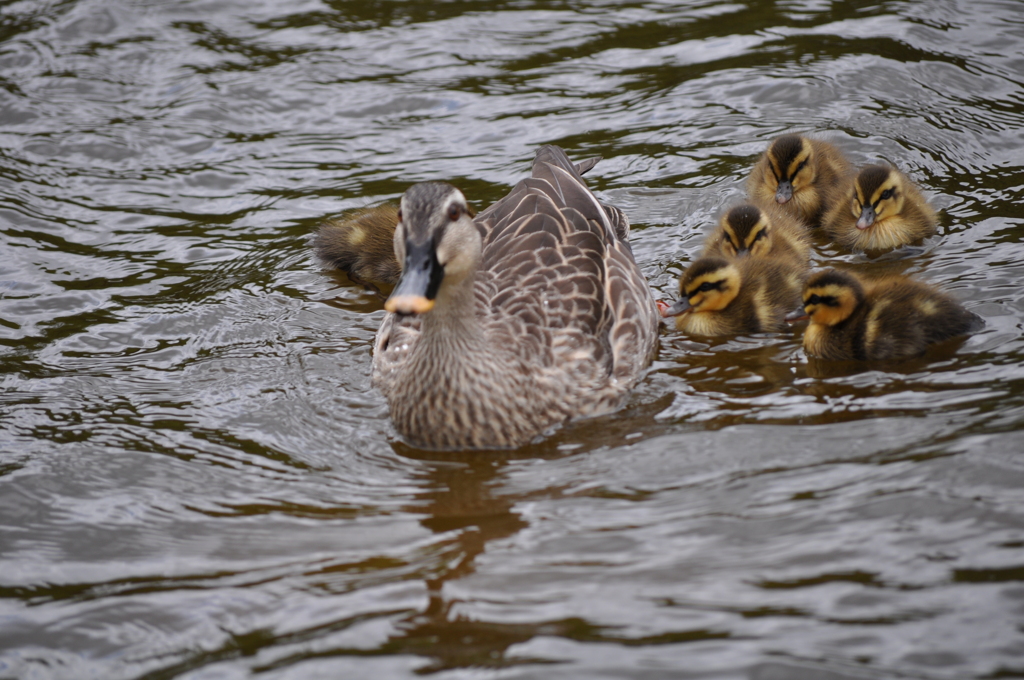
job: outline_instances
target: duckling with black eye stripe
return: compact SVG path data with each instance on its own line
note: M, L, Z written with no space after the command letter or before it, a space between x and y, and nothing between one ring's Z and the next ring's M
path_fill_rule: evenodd
M834 360L884 360L906 358L921 354L933 343L975 332L983 326L983 319L966 309L950 296L927 284L904 276L891 276L871 282L863 282L851 272L829 269L814 273L808 280L802 298L803 308L786 319L791 322L809 319L803 342L807 355Z
M921 241L937 231L937 214L911 180L893 166L871 165L866 167L843 189L841 197L823 218L824 231L836 243L849 250L864 251L886 251Z
M776 259L790 265L805 274L809 271L811 242L808 229L804 223L775 206L758 206L751 203L745 203L733 207L723 214L718 225L709 235L701 256L714 256L732 259L745 256Z
M803 221L812 227L818 226L822 216L831 206L839 186L854 173L853 167L838 148L827 142L789 133L774 140L755 165L747 181L747 191L752 201L760 205L779 205L790 215Z
M800 299L804 276L799 270L778 260L746 257L731 261L718 257L702 257L693 263L680 278L680 297L674 305L658 304L663 317L675 317L676 329L692 335L715 336L776 331L784 327L786 314Z

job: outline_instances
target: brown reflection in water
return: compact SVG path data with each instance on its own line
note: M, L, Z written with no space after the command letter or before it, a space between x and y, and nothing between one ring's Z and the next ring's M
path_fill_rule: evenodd
M458 557L441 568L434 578L427 579L429 602L426 608L397 622L398 632L373 654L416 654L432 661L415 672L423 675L456 668L490 668L559 663L555 660L508 654L509 648L538 636L555 636L580 642L608 643L629 646L684 643L729 638L729 633L701 628L686 629L641 637L627 637L616 634L615 630L575 617L521 624L474 620L452 611L459 601L447 599L443 592L444 584L475 573L475 559L485 552L487 543L511 536L529 525L513 508L514 504L527 498L562 494L566 490L556 486L532 492L528 496L498 495L492 493L508 461L527 459L554 459L579 454L560 451L558 442L579 434L580 429L570 425L555 435L516 451L426 452L398 444L392 446L399 455L430 463L424 476L431 489L422 496L428 503L408 507L409 511L425 514L422 525L437 533L457 532Z
M512 509L518 497L492 493L508 460L537 457L537 452L529 448L515 452L434 452L418 450L396 443L393 448L399 455L428 463L424 476L428 490L419 498L427 502L408 507L408 511L425 515L420 524L438 534L456 532L455 547L445 552L452 556L433 577L426 580L429 602L424 610L408 617L397 624L401 634L392 638L387 645L391 650L417 654L432 658L434 662L418 672L427 673L445 669L472 666L506 666L514 662L505 659L505 651L512 645L529 639L538 633L537 627L483 623L465 619L450 612L455 601L447 599L443 592L445 583L474 574L476 557L484 553L487 544L513 535L529 525Z

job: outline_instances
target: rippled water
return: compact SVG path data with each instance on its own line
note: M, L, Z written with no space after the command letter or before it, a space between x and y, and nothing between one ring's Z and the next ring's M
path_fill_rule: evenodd
M749 678L757 680L1024 677L1024 307L1018 290L1024 275L1024 6L1017 2L533 2L191 2L22 0L0 9L0 678L490 678ZM942 212L941 232L920 250L872 260L821 246L817 260L912 273L946 288L987 321L983 332L911 362L880 366L807 361L797 332L699 342L665 330L659 359L623 411L566 427L537 445L504 455L424 453L399 444L369 377L370 347L382 314L378 298L317 266L308 239L322 218L400 194L414 180L450 179L483 208L523 177L539 144L558 143L574 157L604 156L587 180L631 217L637 258L660 295L668 296L721 206L742 195L744 176L769 138L786 131L813 131L835 142L858 164L887 158L920 182Z

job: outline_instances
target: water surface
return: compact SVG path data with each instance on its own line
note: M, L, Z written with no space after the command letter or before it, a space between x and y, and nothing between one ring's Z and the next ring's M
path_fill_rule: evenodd
M790 2L262 2L26 0L0 5L0 677L20 678L750 678L756 680L1024 677L1024 305L1018 290L1024 274L1024 9L1017 1ZM820 244L816 262L914 274L951 292L987 321L983 332L895 366L808 361L798 331L707 341L664 332L658 361L621 411L567 426L535 445L508 454L430 454L401 444L369 379L372 338L383 314L379 298L317 265L308 238L324 217L400 195L411 182L442 178L456 183L482 209L524 176L539 144L559 143L575 158L604 157L587 178L600 196L631 216L634 250L657 295L668 297L720 209L743 194L743 178L769 139L794 130L835 141L855 163L893 161L920 183L941 212L941 231L922 247L873 260Z

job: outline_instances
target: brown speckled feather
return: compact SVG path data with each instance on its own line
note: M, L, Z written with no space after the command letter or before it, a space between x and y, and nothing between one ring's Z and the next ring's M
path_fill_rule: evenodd
M423 316L386 316L379 331L374 359L374 381L388 399L396 426L410 443L432 449L516 447L569 418L600 413L616 408L652 358L657 344L658 316L648 285L621 235L628 235L628 219L617 209L600 203L585 185L577 169L559 147L545 146L537 153L531 177L523 180L505 197L477 216L475 222L483 240L479 266L471 283L475 303L473 319L439 316L437 308Z

